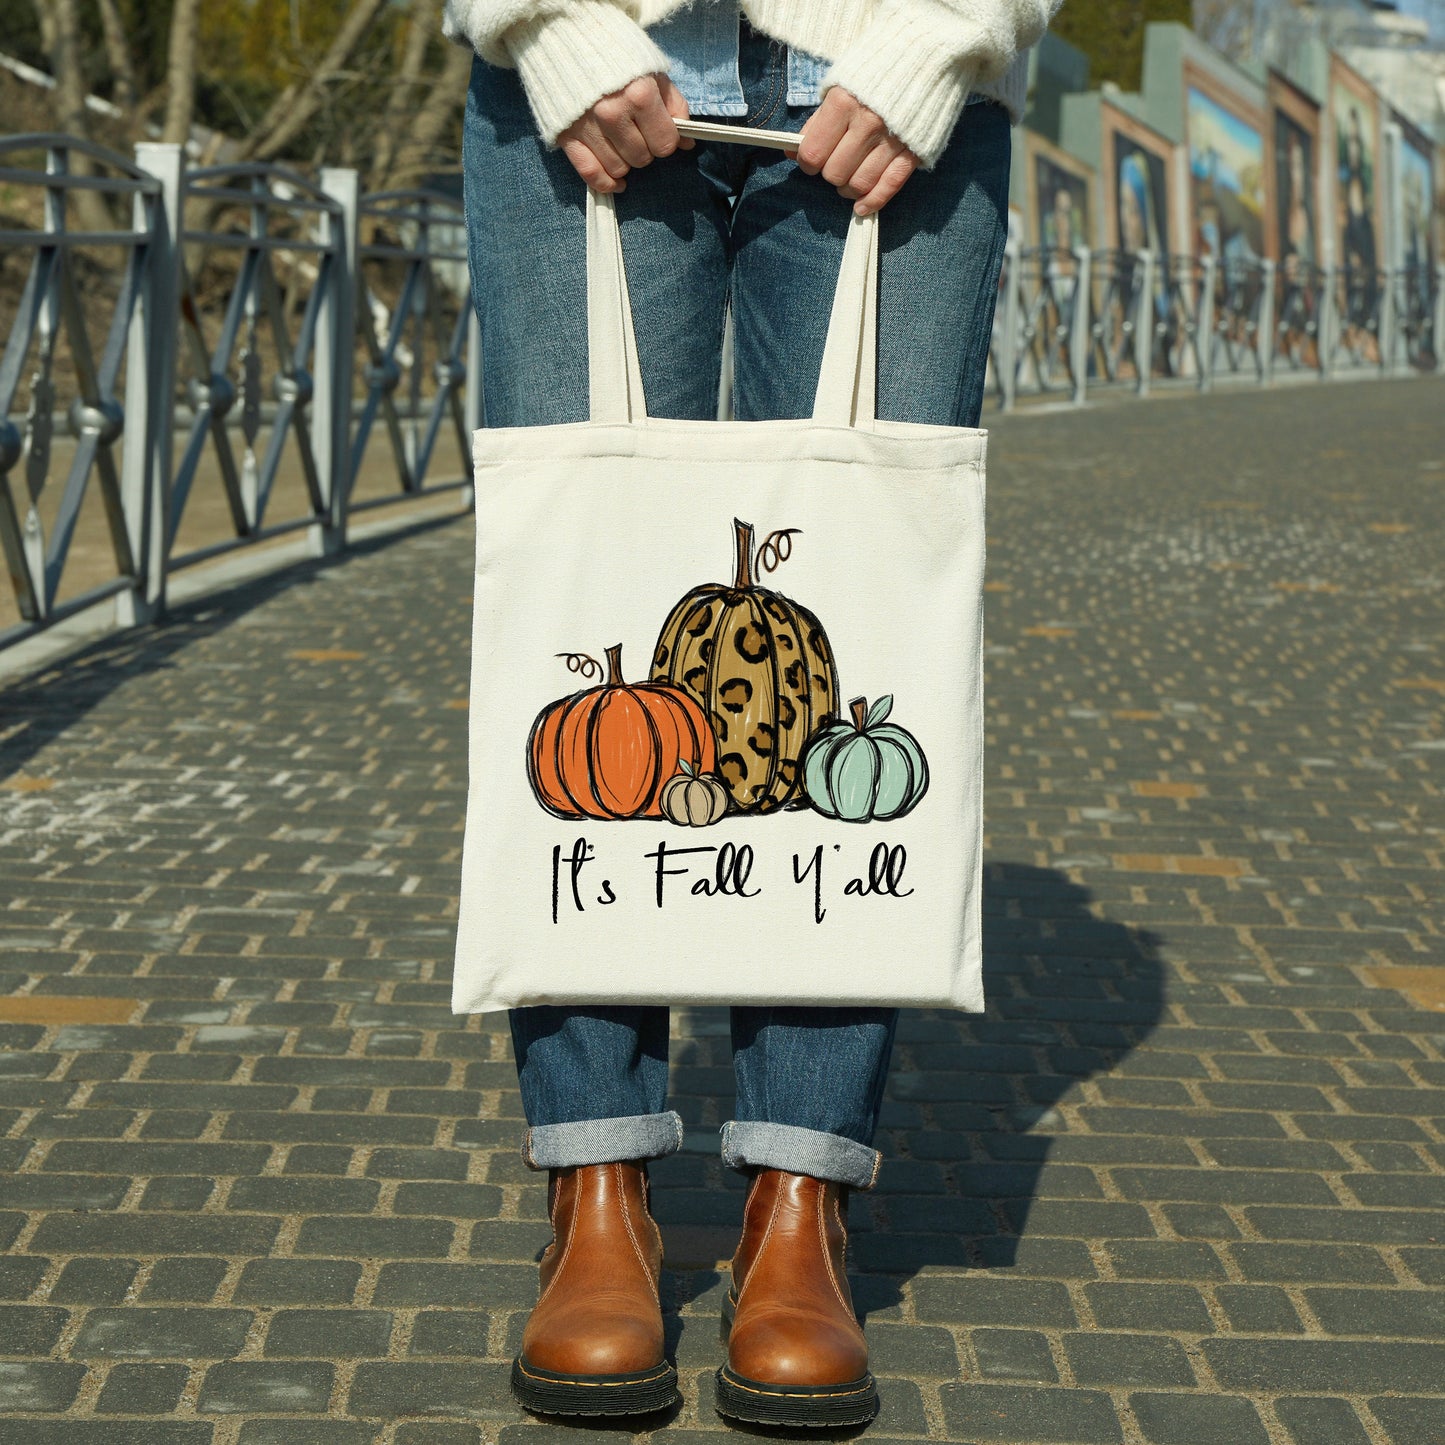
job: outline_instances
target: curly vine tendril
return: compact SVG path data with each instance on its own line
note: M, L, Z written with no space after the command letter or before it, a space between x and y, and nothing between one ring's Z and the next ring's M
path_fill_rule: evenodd
M584 680L603 677L603 666L594 658L586 654L574 653L557 653L556 657L565 659L568 671L578 675Z
M790 558L792 551L791 537L801 533L802 529L796 528L777 529L766 536L759 547L757 555L758 565L762 571L770 573Z

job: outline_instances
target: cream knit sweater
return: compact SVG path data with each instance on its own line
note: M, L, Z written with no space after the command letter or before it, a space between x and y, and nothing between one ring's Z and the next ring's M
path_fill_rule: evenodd
M1062 0L740 0L755 28L832 63L823 80L824 88L839 84L875 111L928 169L939 159L970 91L1002 100L1016 123L1022 116L1027 79L1025 50L1039 39ZM644 30L695 0L445 0L444 29L451 38L471 44L486 62L518 69L541 134L547 146L597 100L642 75L667 69L667 57Z

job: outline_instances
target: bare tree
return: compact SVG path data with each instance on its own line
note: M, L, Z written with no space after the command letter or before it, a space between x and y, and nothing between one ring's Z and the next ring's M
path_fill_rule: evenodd
M407 129L417 87L422 82L427 51L433 38L440 33L440 0L411 0L406 37L401 62L391 86L376 143L370 177L372 189L384 189L391 174L401 138Z
M262 160L274 158L304 132L324 107L333 86L345 78L351 60L389 4L391 0L355 0L338 30L334 40L312 74L303 81L288 86L269 108L242 148L245 158Z
M452 121L465 102L472 57L470 49L449 45L442 71L431 80L424 102L410 117L405 128L405 138L398 150L388 184L398 187L415 184L435 162L435 152Z
M133 118L138 89L136 74L125 29L115 0L97 0L102 24L107 61L113 80L113 101L129 118Z
M84 138L88 133L85 101L87 90L84 74L77 0L38 0L43 36L48 46L52 72L56 83L52 101L58 130Z
M77 0L38 0L42 39L47 47L55 84L51 101L57 131L79 138L88 138L90 133L86 106L87 90ZM103 231L110 228L112 220L102 196L93 190L80 189L71 193L75 219L84 231ZM94 170L88 156L72 153L70 163L72 173L89 176Z
M167 66L167 101L162 136L165 142L184 145L189 138L195 101L199 0L176 0L172 11Z

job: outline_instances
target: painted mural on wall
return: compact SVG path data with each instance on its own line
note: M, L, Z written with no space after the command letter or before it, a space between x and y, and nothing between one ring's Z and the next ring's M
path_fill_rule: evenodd
M1115 325L1124 317L1132 323L1137 319L1144 270L1135 253L1149 250L1155 257L1151 301L1156 323L1151 354L1151 368L1170 375L1172 368L1170 337L1172 333L1167 268L1171 247L1169 171L1173 148L1160 134L1107 102L1100 107L1103 144L1105 207L1107 244L1123 253L1119 259L1112 304L1119 315L1110 322Z
M1318 294L1314 284L1316 269L1323 264L1321 218L1319 200L1320 110L1305 94L1279 75L1271 75L1269 88L1271 111L1272 168L1269 174L1273 189L1271 212L1273 220L1272 254L1278 263L1276 299L1279 328L1276 343L1296 365L1314 367L1318 360L1316 337Z
M1094 236L1093 171L1041 137L1030 135L1028 141L1031 175L1030 198L1035 222L1033 243L1057 251L1068 251L1080 246L1092 246Z
M1375 92L1354 71L1335 58L1332 70L1330 107L1335 189L1336 263L1340 270L1339 295L1343 343L1366 361L1377 362L1379 355L1377 328L1380 291L1377 270L1383 259L1379 252L1378 180L1379 176L1379 128Z
M1186 113L1190 183L1190 215L1193 228L1192 249L1196 256L1212 255L1225 262L1255 262L1265 255L1265 165L1264 140L1253 108L1226 94L1215 82L1190 68L1186 90Z
M1436 182L1433 149L1428 138L1399 116L1394 117L1400 129L1399 173L1395 206L1396 261L1403 271L1399 282L1407 353L1412 365L1421 369L1435 369L1437 342L1433 335L1432 315L1434 300L1432 288L1436 253L1432 208Z

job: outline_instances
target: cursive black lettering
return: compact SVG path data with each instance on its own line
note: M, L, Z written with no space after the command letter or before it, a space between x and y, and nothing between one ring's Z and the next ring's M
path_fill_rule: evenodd
M822 869L823 845L819 844L815 849L807 866L800 869L800 854L793 854L793 874L795 883L802 884L811 872L814 879L813 911L815 924L820 925L825 917L826 911L822 904Z

